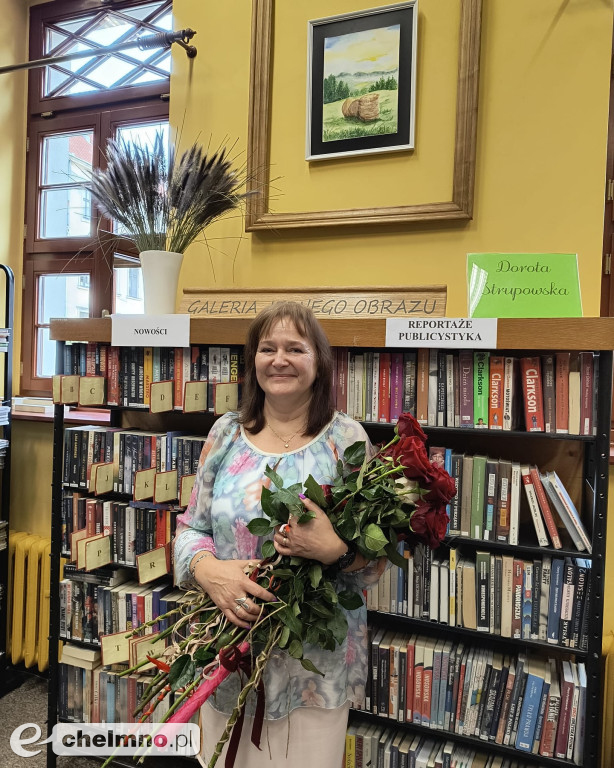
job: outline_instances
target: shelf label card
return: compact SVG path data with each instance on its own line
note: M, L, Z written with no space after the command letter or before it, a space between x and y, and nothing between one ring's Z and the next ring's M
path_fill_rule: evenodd
M139 584L145 584L157 579L168 573L168 567L166 551L166 546L162 545L154 549L136 556Z
M97 534L92 536L86 536L81 538L77 541L76 560L76 565L79 570L86 568L86 547L89 543L103 538L103 534Z
M149 315L128 315L112 314L111 319L112 323L111 346L163 347L190 347L190 316L185 314Z
M156 473L154 483L154 503L161 503L177 500L178 473L176 469L166 472Z
M97 495L108 493L113 490L113 462L108 463L96 463L91 466L90 489Z
M71 560L75 562L77 561L78 549L78 545L81 540L87 538L87 530L85 528L74 531L70 534L70 542Z
M164 638L160 639L158 634L143 637L129 638L129 662L132 667L147 659L147 656L154 657L160 656L164 651L166 647L166 642ZM147 663L139 668L139 672L147 670L154 669L155 665L151 663Z
M159 413L173 410L173 401L174 381L161 381L159 382L152 382L150 386L150 409L151 413Z
M222 383L214 384L214 389L215 415L222 415L229 411L236 411L238 407L238 383Z
M196 476L196 474L192 474L190 475L185 475L181 477L181 488L179 502L179 506L183 507L187 507L190 499Z
M85 540L84 546L85 550L85 570L88 571L104 566L112 562L111 549L111 543L110 536L105 535L95 540Z
M203 412L207 410L207 382L202 381L185 382L184 395L184 404L183 409L185 413L196 412Z
M120 632L101 636L101 641L102 663L105 666L118 663L128 662L130 657L130 638L126 636L127 632Z
M411 347L446 348L495 349L497 345L497 318L487 318L386 318L386 347Z
M62 375L57 374L52 377L52 399L54 404L61 404L61 383Z
M80 377L76 375L62 375L60 378L60 403L67 404L78 404L79 396L79 381Z
M467 278L468 310L470 317L540 318L549 317L583 317L577 259L577 255L568 253L468 253L467 258Z
M105 377L99 376L82 376L79 380L79 406L97 406L105 404Z
M153 498L154 492L155 476L156 472L155 468L140 470L135 473L134 490L133 496L135 501L140 501Z

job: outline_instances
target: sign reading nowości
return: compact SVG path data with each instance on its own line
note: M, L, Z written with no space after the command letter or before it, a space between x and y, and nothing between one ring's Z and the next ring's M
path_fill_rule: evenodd
M111 315L112 327L111 342L112 346L176 347L190 347L190 315L178 314L168 314L166 315Z
M489 349L496 348L497 342L497 318L388 318L386 322L386 347L420 347Z

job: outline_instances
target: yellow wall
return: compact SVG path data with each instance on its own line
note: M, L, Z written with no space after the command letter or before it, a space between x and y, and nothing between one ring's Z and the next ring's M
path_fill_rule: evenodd
M521 0L484 2L474 220L467 224L372 230L368 228L335 232L246 234L236 216L212 226L208 234L210 250L199 244L188 250L181 278L183 286L389 285L447 284L449 316L465 316L465 256L472 251L578 252L584 314L598 315L612 25L612 4L595 0ZM420 0L419 67L416 148L414 155L389 155L308 165L304 160L306 20L370 5L352 0L301 2L278 0L271 124L275 211L287 211L421 201L422 192L445 198L450 192L454 81L458 52L454 41L458 3ZM186 143L199 135L214 146L236 139L239 162L245 161L249 78L251 12L248 0L205 3L200 0L174 0L175 28L193 27L199 55L191 61L175 46L171 87L171 121ZM23 75L0 78L3 168L11 183L0 187L1 255L19 267L23 168ZM34 531L49 524L51 426L21 423L15 426L15 456L25 461L13 461L13 520ZM5 58L24 59L25 11L19 0L5 0L0 34ZM605 610L607 632L614 626L614 610ZM614 550L609 558L609 585L614 583ZM35 475L24 459L36 457Z
M197 244L188 251L182 275L183 285L240 286L412 284L447 283L449 316L466 315L465 256L470 251L573 251L579 255L584 314L598 315L608 98L613 13L609 3L579 0L573 2L520 0L514 3L484 2L474 220L465 226L438 226L312 234L276 232L246 236L237 217L211 227L212 250ZM412 183L414 167L431 193L450 193L453 108L449 91L457 64L457 49L447 19L458 4L421 0L416 160L403 154L307 164L304 159L306 38L307 19L360 7L354 0L302 3L278 0L275 20L274 71L271 120L273 177L277 177L273 207L278 211L377 205L381 200L407 202L420 199ZM198 56L192 61L177 47L171 86L171 121L188 141L199 135L216 146L229 137L243 151L246 147L251 12L246 0L204 4L196 0L174 0L176 28L194 27Z

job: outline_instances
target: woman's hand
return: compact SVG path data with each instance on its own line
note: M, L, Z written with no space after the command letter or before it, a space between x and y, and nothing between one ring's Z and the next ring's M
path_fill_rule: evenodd
M250 579L244 570L250 565L254 565L253 561L236 559L232 560L219 560L214 557L206 557L197 563L194 573L194 577L224 614L229 621L239 627L248 628L257 620L263 608L255 602L253 598L257 598L261 601L270 602L277 600L274 595Z
M315 513L315 517L307 522L299 525L295 520L291 520L287 525L278 527L274 536L274 544L276 549L280 554L288 556L297 556L318 561L326 565L330 565L336 562L347 550L347 545L336 533L328 517L323 510L310 500L305 498L302 503L309 510Z

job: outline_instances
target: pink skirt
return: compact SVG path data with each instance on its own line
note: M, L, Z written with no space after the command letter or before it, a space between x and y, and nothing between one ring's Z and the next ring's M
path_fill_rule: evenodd
M235 764L239 768L275 768L286 766L297 768L341 768L344 753L349 707L348 703L335 709L304 707L293 710L289 716L276 720L264 720L260 751L250 742L253 718L245 717ZM219 713L206 702L201 708L201 727L202 741L199 762L206 767L225 728L227 716ZM226 742L215 768L224 768L228 743Z

